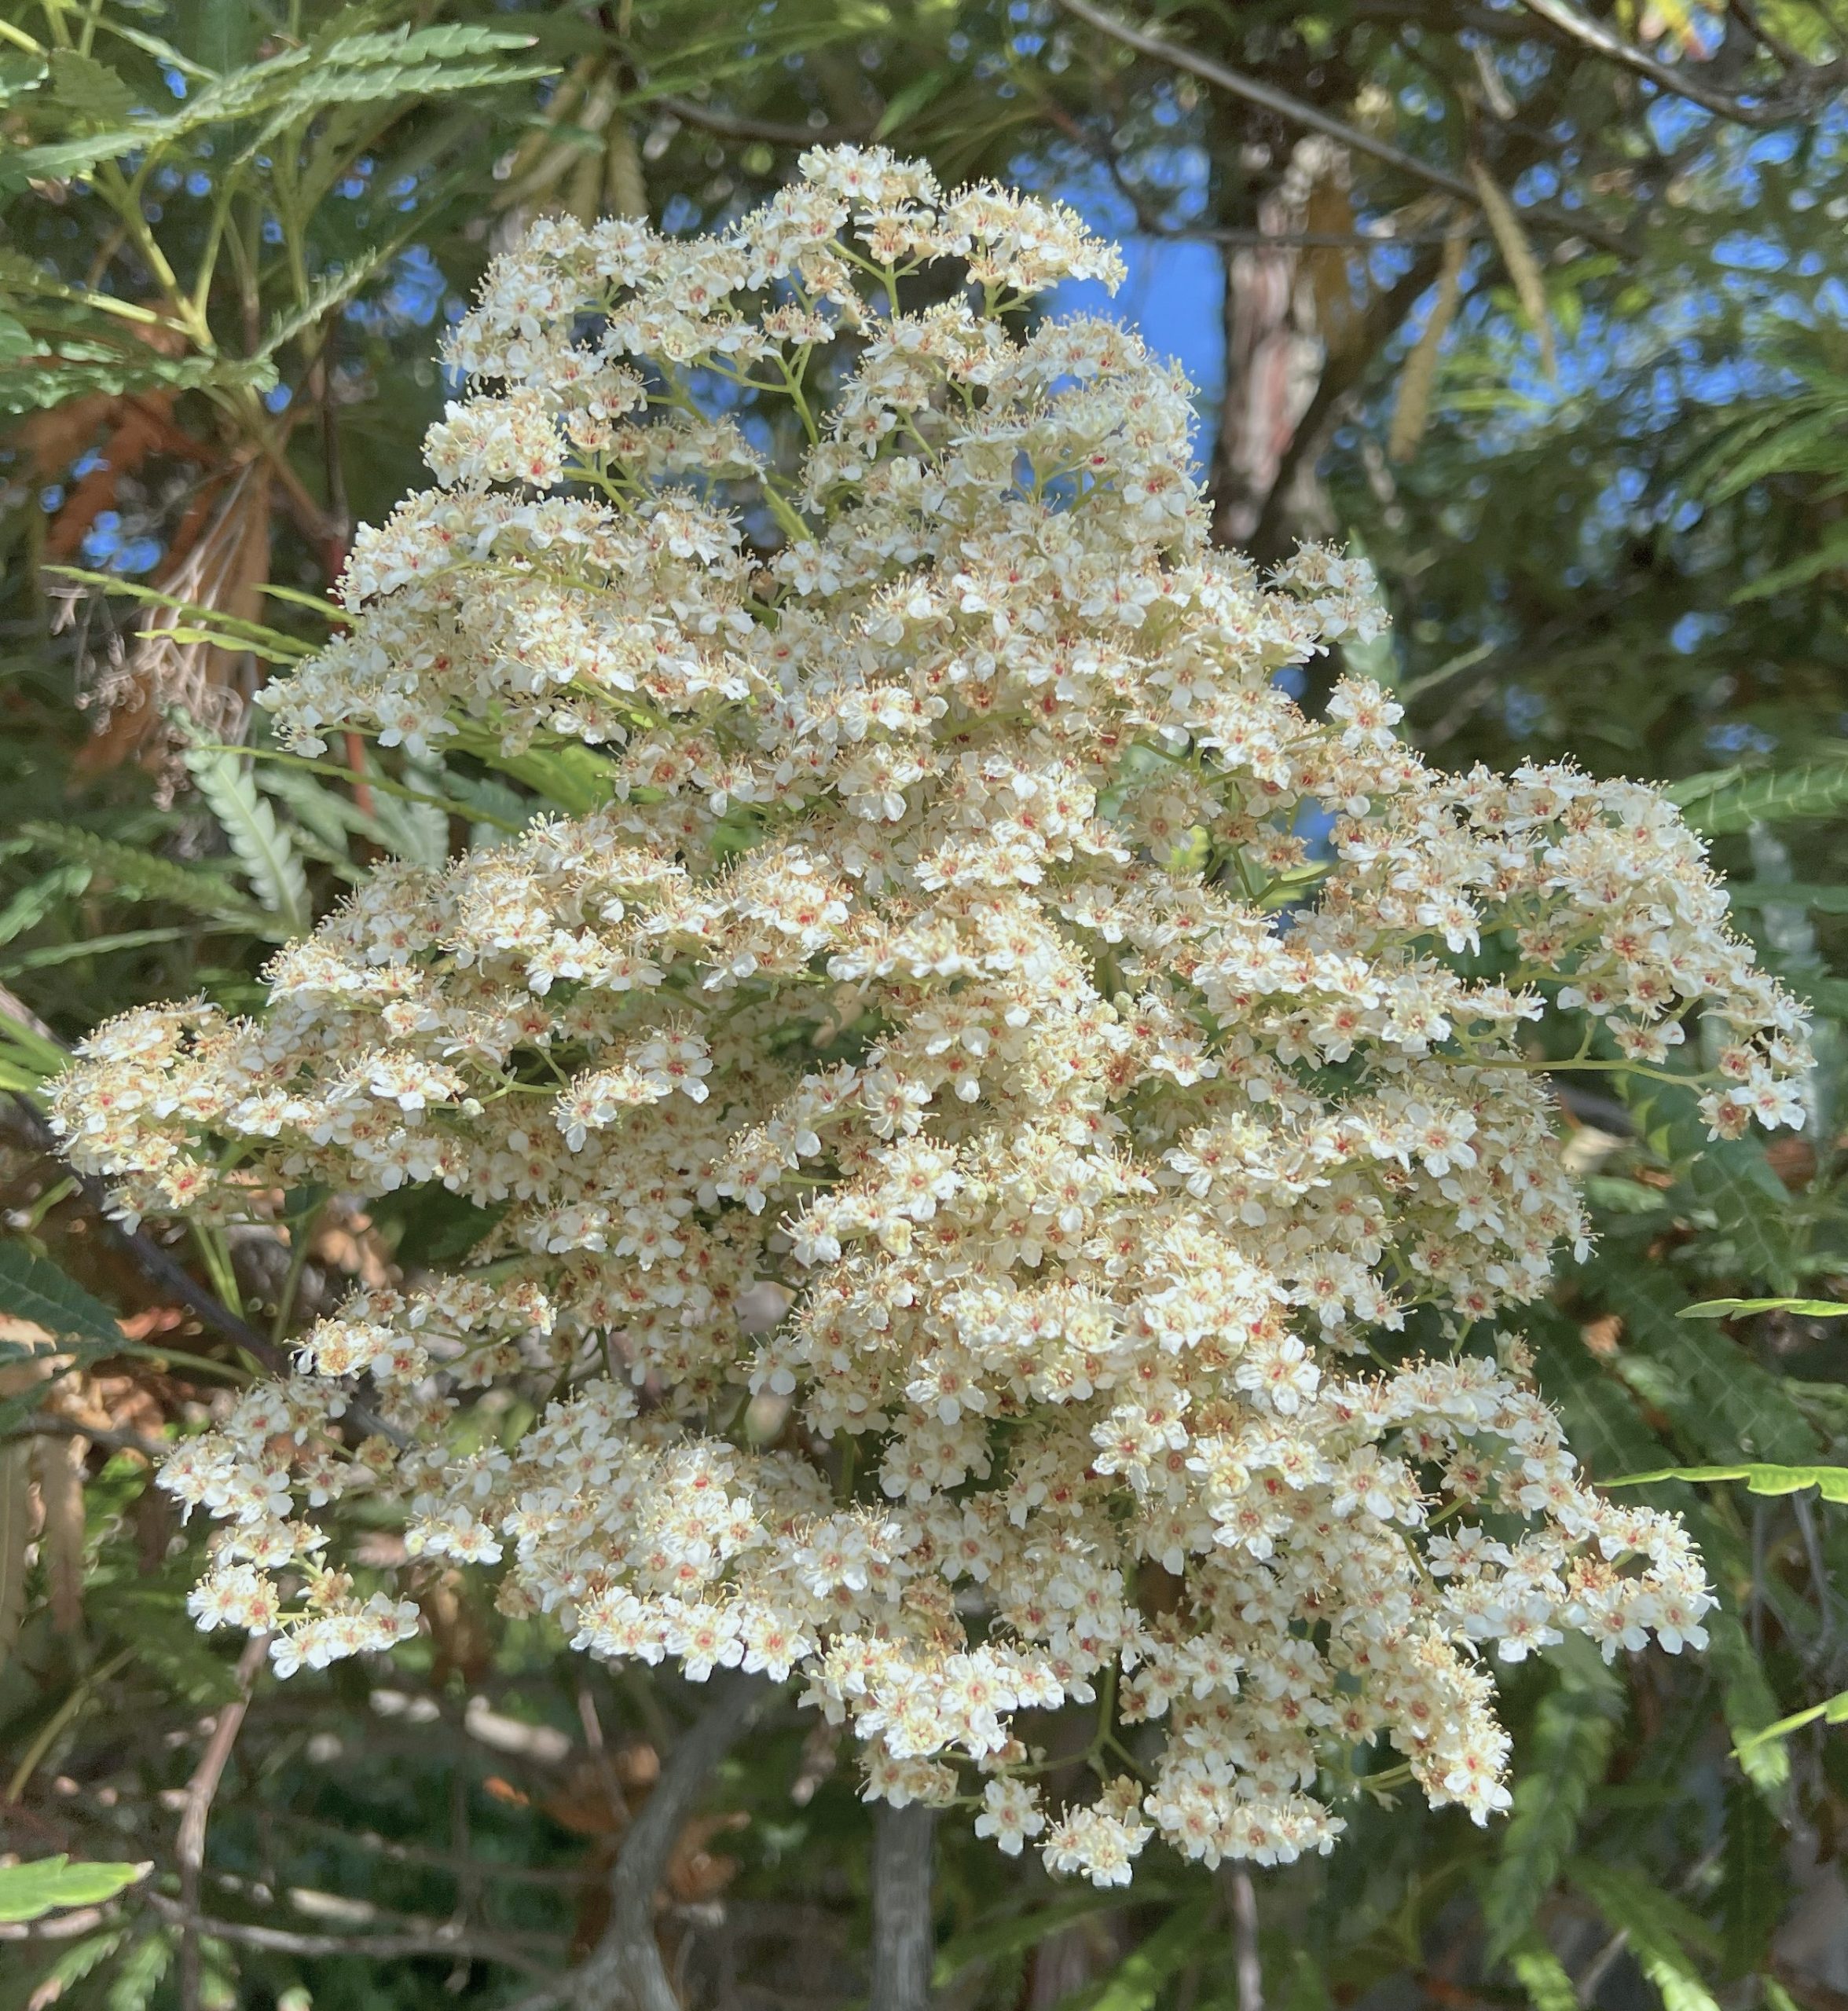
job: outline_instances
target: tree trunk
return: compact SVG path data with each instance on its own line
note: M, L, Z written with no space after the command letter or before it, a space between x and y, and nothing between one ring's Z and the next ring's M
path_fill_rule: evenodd
M928 2011L934 1951L932 1885L936 1811L915 1802L900 1810L883 1802L876 1804L872 1861L871 1983L868 2011Z

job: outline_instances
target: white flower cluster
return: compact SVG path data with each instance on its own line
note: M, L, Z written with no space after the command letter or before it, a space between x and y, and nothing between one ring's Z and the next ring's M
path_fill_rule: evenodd
M488 1213L467 1268L355 1297L305 1336L295 1380L255 1392L168 1463L163 1484L221 1521L200 1617L275 1631L285 1665L390 1644L413 1616L328 1562L314 1511L358 1485L402 1503L412 1551L494 1569L504 1610L551 1612L593 1654L789 1676L863 1744L870 1794L972 1804L1000 1848L1115 1883L1153 1834L1208 1863L1326 1850L1342 1826L1332 1787L1383 1737L1430 1799L1484 1818L1509 1800L1490 1669L1579 1629L1605 1650L1699 1643L1710 1593L1680 1524L1586 1487L1503 1316L1546 1291L1553 1251L1585 1236L1524 1033L1554 991L1639 1067L1659 1066L1698 1025L1716 1130L1800 1119L1801 1016L1732 936L1697 842L1656 795L1556 767L1441 775L1395 739L1391 698L1351 676L1311 716L1276 676L1383 624L1366 566L1314 549L1269 580L1209 546L1188 463L1187 387L1122 328L1089 319L1010 328L1025 298L1063 275L1116 269L1068 214L989 189L943 200L922 168L848 148L808 156L801 181L721 237L675 243L629 222L548 221L494 267L454 350L478 386L431 437L442 482L359 540L346 584L353 632L273 693L278 722L303 749L332 722L418 749L455 731L596 745L607 800L431 871L389 864L270 969L268 1013L236 1022L201 1004L141 1010L99 1031L57 1099L73 1163L108 1176L128 1211L233 1213L264 1185L376 1194L435 1181ZM1094 1705L1099 1798L1045 1808L1044 1712ZM523 1436L482 1431L481 1394L519 1383L544 1405ZM335 1425L358 1377L390 1430L347 1452ZM784 467L762 417L779 399L808 444Z

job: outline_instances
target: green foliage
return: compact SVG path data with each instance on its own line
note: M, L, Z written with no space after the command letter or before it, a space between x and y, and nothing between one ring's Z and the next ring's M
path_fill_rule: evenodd
M1175 1910L1116 1967L1092 2000L1091 2011L1150 2011L1165 1981L1201 1952L1212 1911L1211 1901L1202 1898Z
M292 839L258 790L248 768L234 750L197 747L189 751L185 760L196 788L218 822L260 901L289 937L306 933L313 925L306 875Z
M57 1266L32 1252L20 1242L0 1243L0 1312L44 1328L55 1339L113 1350L123 1345L120 1328L108 1307L68 1277ZM30 1353L17 1342L0 1342L0 1361Z
M1788 770L1733 779L1716 779L1707 787L1708 778L1696 777L1680 786L1676 793L1688 822L1704 837L1713 837L1747 832L1756 825L1833 815L1848 804L1848 763L1810 764Z
M63 1855L0 1867L0 1921L17 1923L34 1921L57 1910L95 1904L112 1898L147 1875L152 1866L148 1864L73 1863Z
M1528 1936L1538 1909L1572 1852L1590 1794L1603 1776L1622 1705L1622 1686L1594 1658L1575 1657L1563 1664L1560 1680L1539 1703L1517 1778L1512 1809L1483 1893L1483 1910L1491 1961L1511 1954Z
M1671 1479L1701 1484L1744 1480L1750 1493L1777 1497L1816 1488L1824 1500L1848 1503L1848 1467L1816 1466L1791 1467L1760 1463L1744 1463L1733 1466L1671 1467L1647 1473L1618 1476L1603 1481L1604 1487L1644 1485Z
M1273 555L1298 533L1356 537L1395 602L1395 636L1366 659L1447 763L1568 756L1666 782L1729 876L1736 924L1822 1021L1808 1155L1710 1139L1677 1086L1615 1064L1559 1077L1600 1134L1589 1190L1597 1240L1554 1300L1503 1322L1524 1332L1588 1474L1689 1516L1722 1602L1707 1648L1636 1669L1544 1658L1500 1672L1516 1741L1514 1809L1487 1837L1353 1782L1349 1835L1327 1862L1255 1870L1268 1984L1293 2011L1376 1989L1576 2011L1591 1947L1626 1939L1598 2004L1632 2002L1640 1974L1668 2011L1797 2011L1766 1971L1791 1896L1786 1852L1848 1820L1848 1672L1835 1642L1848 1563L1848 349L1822 297L1840 274L1847 173L1822 141L1787 155L1713 120L1666 137L1652 90L1515 11L1467 35L1425 8L1158 9L1162 33L1345 122L1371 106L1372 135L1466 178L1473 150L1508 192L1534 269L1515 291L1479 213L1414 459L1380 454L1404 360L1428 309L1451 198L1356 147L1320 185L1315 222L1338 239L1357 219L1403 250L1306 246L1290 312L1314 317L1332 431L1292 462L1289 507L1251 498L1254 540ZM1037 173L1126 229L1231 234L1236 250L1278 194L1297 128L1050 8L786 0L716 14L650 1L577 10L111 0L81 11L17 4L0 46L0 406L9 657L0 683L0 1090L31 1089L107 1012L202 991L236 1011L277 941L311 925L382 855L429 861L556 809L578 815L610 800L610 762L574 744L504 756L488 722L468 722L440 762L338 736L306 763L218 731L167 783L138 746L113 767L73 705L78 633L165 618L244 685L318 647L333 619L325 595L354 518L376 520L412 481L446 298L464 297L500 221L535 202L568 206L574 169L625 123L656 218L710 221L772 189L812 132L928 150L945 177ZM364 1936L462 1919L555 1981L596 1929L610 1830L584 1814L584 1780L664 1742L692 1706L672 1683L618 1687L541 1624L449 1610L440 1573L419 1579L431 1632L390 1670L305 1672L277 1699L262 1688L214 1804L207 1910L287 1932ZM80 1632L53 1631L43 1562L28 1560L29 1419L43 1390L0 1388L0 1456L22 1512L0 1529L0 1582L17 1588L18 1642L0 1670L0 1741L72 1857L156 1859L172 1884L174 1798L185 1792L201 1716L238 1695L234 1647L185 1612L198 1554L130 1451L100 1443L86 1456L89 1579ZM973 2011L1043 2002L1050 1987L1076 2011L1228 2011L1238 2002L1230 1932L1203 1873L1151 1863L1133 1899L1057 1888L985 1847L947 1848L940 1870L939 1984ZM104 1258L55 1168L5 1165L0 1311L58 1335L78 1364L60 1386L107 1357L125 1437L196 1429L240 1375L228 1347L156 1326L138 1355L116 1311L176 1310ZM838 1778L792 1800L806 1726L779 1726L727 1775L735 1929L792 1909L801 1954L750 1943L737 1973L778 2001L832 2011L864 1990L816 1923L838 1922L864 1889L865 1813ZM130 1884L137 1866L66 1863L53 1906L108 1905L97 1929L18 1948L0 2002L175 2007L174 1939ZM206 1999L378 2011L516 2002L533 1980L449 1954L306 1956L207 1943ZM266 599L217 606L170 575L191 497L247 461L269 472ZM86 454L108 458L133 395L173 427L101 503L162 548L139 577L107 557L42 570L81 553L94 516L66 519ZM448 1264L492 1237L494 1211L436 1191L396 1196L353 1248ZM556 1765L486 1747L465 1730L468 1699L551 1727L570 1748ZM1797 5L1762 10L1800 62L1834 53L1833 31ZM274 1317L277 1282L241 1244L240 1284L254 1319ZM1741 89L1776 87L1784 66L1728 31ZM401 313L397 291L414 254L446 284ZM296 1913L292 1892L374 1910L368 1923ZM79 628L52 634L42 592L85 595ZM614 80L600 114L566 88L581 65ZM315 1306L349 1288L332 1255L308 1263ZM588 1696L609 1745L592 1756L580 1712ZM1557 386L1542 379L1543 342L1558 351Z

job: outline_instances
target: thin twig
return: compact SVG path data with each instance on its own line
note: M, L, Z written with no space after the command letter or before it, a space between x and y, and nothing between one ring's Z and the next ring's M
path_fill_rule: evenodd
M619 1830L626 1827L629 1820L627 1801L610 1761L595 1700L587 1682L580 1682L578 1692L578 1706L587 1745L608 1807L612 1824Z
M871 1970L868 2011L928 2011L934 1951L932 1889L935 1810L917 1802L900 1809L882 1801L875 1806L871 1873Z
M458 1876L471 1870L490 1875L496 1883L520 1883L571 1888L599 1881L599 1872L588 1867L544 1867L521 1866L475 1858L464 1863L449 1852L396 1841L371 1831L354 1831L334 1823L286 1811L273 1811L266 1819L273 1825L320 1836L337 1844L374 1854L393 1862L443 1870Z
M515 1954L505 1935L464 1932L434 1923L427 1931L344 1936L302 1932L225 1920L197 1913L154 1891L141 1896L154 1910L189 1933L276 1952L306 1956L358 1955L371 1962L395 1957L460 1955L504 1965L537 1977L549 1974L556 1965L537 1957Z
M688 124L722 137L759 141L774 145L805 147L865 140L866 132L829 123L819 126L796 126L742 114L724 112L680 96L664 94L651 97L638 93L638 103L652 103Z
M1335 118L1318 108L1176 42L1120 21L1089 0L1058 0L1066 12L1128 49L1182 71L1300 127L1315 131L1465 201L1474 212L1480 206L1480 196L1472 182ZM1527 221L1543 222L1571 236L1588 239L1621 252L1630 251L1623 240L1588 218L1535 205L1522 213Z
M38 1412L0 1437L0 1443L35 1437L58 1437L81 1438L112 1450L133 1452L153 1463L163 1460L172 1449L167 1442L150 1439L132 1431L96 1427L55 1415Z
M712 1679L713 1693L706 1709L674 1745L644 1805L625 1838L610 1875L611 1917L603 1936L571 1980L570 1998L583 2011L611 2011L625 2006L634 2011L682 2011L662 1958L654 1924L655 1899L673 1848L713 1769L776 1693L775 1687L758 1678L732 1676Z
M177 1842L182 1910L189 1918L183 1927L180 1960L180 1988L182 2011L201 2011L201 1964L198 1931L190 1920L197 1912L209 1812L248 1709L252 1689L267 1652L270 1636L266 1633L250 1637L235 1671L240 1695L220 1709L207 1743L186 1789Z
M1652 82L1659 89L1694 104L1729 121L1754 127L1771 127L1812 117L1841 86L1848 71L1842 62L1806 66L1801 79L1790 79L1756 104L1709 87L1691 76L1685 67L1664 64L1565 0L1521 0L1527 9L1571 40Z

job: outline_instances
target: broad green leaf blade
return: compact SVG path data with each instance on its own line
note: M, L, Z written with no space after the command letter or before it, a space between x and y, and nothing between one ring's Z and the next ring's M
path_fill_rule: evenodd
M108 1307L67 1277L56 1265L33 1254L20 1243L0 1243L0 1312L42 1327L59 1340L76 1340L112 1349L120 1348L123 1339L115 1316Z
M33 1921L58 1909L97 1904L110 1899L146 1876L152 1868L151 1863L74 1863L61 1855L0 1868L0 1922L20 1923Z

